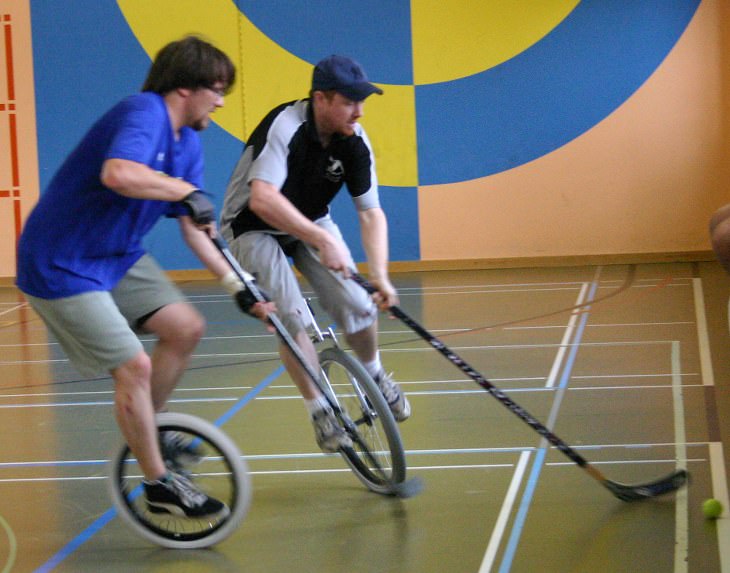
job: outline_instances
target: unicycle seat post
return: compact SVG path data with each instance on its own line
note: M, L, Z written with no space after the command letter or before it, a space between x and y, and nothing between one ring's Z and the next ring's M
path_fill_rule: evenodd
M311 322L311 331L312 329L311 338L315 344L322 342L327 339L331 339L336 346L339 346L337 339L332 328L330 327L323 331L319 326L316 320L314 312L311 305L311 301L310 297L305 299Z

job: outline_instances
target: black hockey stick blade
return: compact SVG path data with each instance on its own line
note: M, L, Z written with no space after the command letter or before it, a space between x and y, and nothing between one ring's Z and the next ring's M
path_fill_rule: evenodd
M676 491L685 485L689 480L689 473L684 469L679 469L669 475L652 482L644 484L637 484L633 485L617 483L607 479L603 480L603 485L620 500L628 502L639 501L656 497Z

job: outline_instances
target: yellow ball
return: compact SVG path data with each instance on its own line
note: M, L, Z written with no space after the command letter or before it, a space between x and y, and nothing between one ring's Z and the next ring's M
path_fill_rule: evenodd
M703 512L706 518L711 519L717 519L721 515L723 511L723 507L721 503L716 499L711 499L704 500L702 507Z

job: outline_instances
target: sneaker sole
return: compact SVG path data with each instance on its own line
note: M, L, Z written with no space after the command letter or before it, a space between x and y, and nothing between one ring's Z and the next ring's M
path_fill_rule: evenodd
M341 448L351 448L353 444L351 440L347 440L347 442L340 442L336 444L332 447L318 442L318 447L325 453L338 453Z
M152 513L157 514L165 513L188 519L210 519L208 518L222 519L228 516L230 513L229 507L225 506L220 510L216 512L206 514L194 515L187 515L184 510L175 504L169 504L147 501L148 510Z
M404 399L404 409L399 413L394 412L396 411L391 410L396 421L400 423L408 419L411 415L411 407L409 401L406 399Z

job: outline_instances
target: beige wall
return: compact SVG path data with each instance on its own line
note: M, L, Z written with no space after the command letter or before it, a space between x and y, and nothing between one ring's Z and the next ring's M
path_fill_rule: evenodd
M723 0L704 0L682 38L655 73L624 105L587 133L554 152L519 168L482 179L448 186L448 192L439 186L421 188L419 196L422 260L479 259L607 254L684 252L710 249L706 223L715 209L730 200L730 119L730 67L730 3Z
M0 277L15 275L15 247L21 224L38 198L38 173L36 145L34 93L29 4L27 0L3 0L0 6Z

